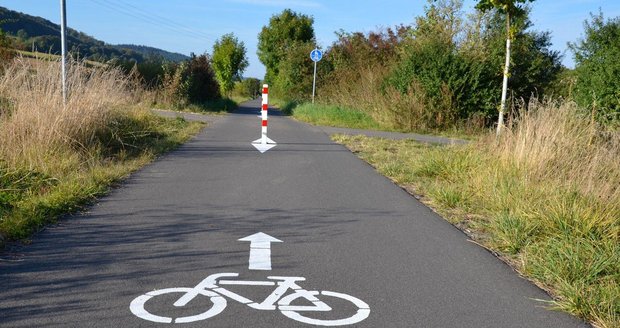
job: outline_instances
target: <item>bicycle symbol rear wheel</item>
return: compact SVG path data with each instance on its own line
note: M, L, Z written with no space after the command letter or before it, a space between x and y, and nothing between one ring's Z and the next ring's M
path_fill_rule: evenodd
M135 298L130 305L130 309L133 314L142 319L159 323L187 323L207 319L221 313L225 308L227 303L225 298L214 292L209 290L195 290L194 288L180 287L178 288L169 288L152 291ZM196 292L200 295L209 297L213 305L211 308L204 312L196 315L176 318L166 317L156 315L149 312L145 309L145 305L151 298L162 295L172 293L180 293L185 294L191 292Z
M296 293L289 295L281 299L278 303L281 313L291 319L308 324L322 326L338 326L355 324L364 320L369 316L370 312L369 305L363 301L350 295L329 291L321 291L319 295L334 297L346 300L354 304L358 308L357 313L350 317L342 319L328 320L311 318L301 314L300 312L318 312L315 310L309 310L305 311L297 309L298 310L287 310L287 308L296 308L290 305L295 299L302 297L306 297L304 294ZM320 292L314 291L310 294L318 295Z

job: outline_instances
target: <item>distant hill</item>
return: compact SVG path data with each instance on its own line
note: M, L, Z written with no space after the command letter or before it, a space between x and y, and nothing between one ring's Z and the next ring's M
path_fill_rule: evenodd
M0 28L10 37L15 48L28 51L35 47L36 51L56 54L60 54L61 49L60 26L40 17L32 16L0 7ZM169 52L158 48L135 45L109 45L82 32L67 28L67 47L74 56L96 61L105 62L112 60L118 60L142 62L151 57L157 57L176 62L190 58L182 54Z
M170 52L157 48L141 45L123 44L113 46L119 49L129 49L147 56L152 56L161 57L168 61L177 62L190 59L190 57L179 53L174 53Z

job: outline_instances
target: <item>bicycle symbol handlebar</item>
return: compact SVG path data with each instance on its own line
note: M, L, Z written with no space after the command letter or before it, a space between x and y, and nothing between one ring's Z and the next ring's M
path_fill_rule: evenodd
M145 320L161 323L188 323L208 319L217 315L225 309L227 304L226 297L258 310L279 310L285 317L307 324L322 326L338 326L355 324L364 320L370 315L370 309L367 303L350 295L329 291L313 291L305 290L296 283L306 279L301 277L269 276L267 281L219 280L223 278L237 277L239 273L221 273L210 275L193 288L183 287L167 288L148 292L135 298L130 305L131 312L138 317ZM208 297L213 304L208 310L197 315L174 318L159 316L148 312L145 308L146 303L154 297L171 293L181 293L180 298L173 304L176 308L185 306L196 297L201 296ZM331 320L318 319L307 316L306 312L327 312L333 309L317 297L320 295L337 298L348 301L358 309L355 314L347 318ZM276 286L274 290L265 300L260 303L255 302L245 297L221 287L225 285L266 286ZM290 305L298 299L305 299L312 305ZM289 290L293 292L284 296Z

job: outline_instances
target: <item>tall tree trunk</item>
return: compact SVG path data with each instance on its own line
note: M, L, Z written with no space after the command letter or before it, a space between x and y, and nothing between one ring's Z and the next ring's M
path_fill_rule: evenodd
M497 130L496 135L499 139L504 122L504 116L506 105L507 92L509 72L510 65L511 49L511 38L512 38L510 30L510 14L508 10L506 20L507 35L506 44L506 54L504 72L503 77L503 81L501 101Z

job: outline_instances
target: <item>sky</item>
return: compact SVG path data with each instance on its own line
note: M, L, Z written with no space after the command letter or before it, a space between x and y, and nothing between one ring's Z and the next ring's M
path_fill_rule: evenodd
M336 39L335 31L366 32L401 24L411 24L417 16L423 15L427 0L354 0L173 0L66 0L68 26L110 44L134 44L151 46L188 55L192 52L196 54L211 53L214 42L224 34L232 32L245 44L250 65L243 75L249 77L263 78L265 71L256 54L258 35L263 27L269 23L269 18L287 8L314 17L314 27L318 45L325 49ZM534 24L534 30L551 32L553 48L564 54L563 65L570 67L574 66L572 55L567 49L567 42L573 42L582 37L584 21L590 17L590 13L598 13L600 8L607 19L620 16L620 0L538 0L532 3L531 19ZM35 16L39 16L56 23L60 23L60 0L0 0L0 6ZM465 0L464 12L472 11L475 0Z

